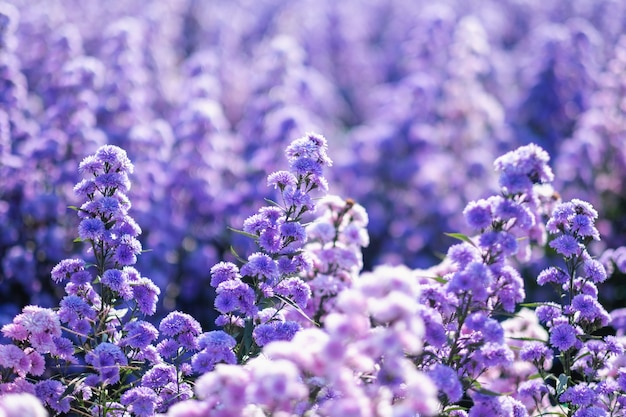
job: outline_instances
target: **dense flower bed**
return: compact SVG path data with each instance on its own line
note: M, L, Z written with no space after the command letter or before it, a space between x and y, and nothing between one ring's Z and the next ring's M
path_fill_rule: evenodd
M617 416L626 415L626 368L624 362L626 243L626 161L623 75L626 61L625 6L615 1L424 1L402 0L126 1L118 5L66 0L0 2L0 415L210 416Z

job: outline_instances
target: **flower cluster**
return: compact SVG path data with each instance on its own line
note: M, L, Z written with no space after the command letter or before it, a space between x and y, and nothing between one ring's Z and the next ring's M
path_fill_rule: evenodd
M250 254L240 267L231 262L221 262L211 267L211 285L216 288L215 307L221 314L215 322L237 339L236 354L241 361L257 355L259 348L274 340L290 340L301 326L295 321L286 319L283 310L294 309L302 311L306 306L311 294L310 287L298 276L311 270L311 261L303 248L307 240L307 232L302 222L304 215L314 211L315 205L311 193L315 190L328 191L328 184L322 173L323 167L333 164L326 153L327 143L323 136L311 133L292 142L285 151L291 170L274 172L267 177L267 184L280 191L281 201L259 209L257 213L247 218L243 224L242 233L254 239L261 250Z
M313 268L307 275L307 283L311 291L311 298L306 306L305 311L317 324L323 322L323 317L333 309L332 305L338 293L351 286L363 267L362 248L367 247L369 243L369 235L367 231L368 219L367 213L364 208L353 200L344 200L337 196L326 196L316 205L316 218L306 229L308 239L305 249L312 258Z
M2 367L14 371L14 376L5 375L0 385L2 392L22 392L36 395L42 402L57 413L77 412L104 415L110 410L135 410L135 415L149 415L128 392L111 397L107 394L112 386L133 386L133 371L160 360L157 350L151 344L158 338L158 331L151 323L138 319L138 315L150 316L154 314L160 289L149 279L144 277L133 267L142 248L137 238L142 231L129 214L131 203L126 194L130 188L129 175L134 168L123 149L107 144L79 164L79 171L86 176L74 188L75 193L86 202L76 209L80 220L76 242L82 242L95 260L91 264L79 258L61 260L51 271L52 282L65 285L65 295L60 301L57 309L43 308L35 305L27 306L7 324L2 327L2 334L15 344L1 345ZM54 379L43 379L52 369ZM100 403L107 396L107 404Z
M463 213L469 226L480 234L474 238L458 234L451 234L463 241L450 247L447 254L447 264L440 267L436 277L428 276L434 271L426 271L421 279L422 292L419 313L423 318L426 331L424 352L414 358L415 362L433 377L442 398L442 412L451 413L465 394L471 396L475 404L470 409L470 415L480 415L491 412L495 415L514 415L502 409L514 410L525 409L517 402L502 404L485 396L487 387L480 379L488 370L513 364L514 354L505 340L505 332L498 317L504 313L512 313L525 297L524 285L521 275L508 260L521 252L517 242L522 238L541 243L543 237L542 218L545 208L544 191L552 177L547 154L536 145L527 145L496 159L494 166L500 173L501 194L469 203Z
M592 240L599 240L599 233L594 224L598 216L592 205L582 200L575 199L556 205L545 227L552 236L549 244L565 261L564 267L551 266L541 271L537 278L538 285L551 285L558 295L559 303L551 302L539 303L536 309L537 319L548 328L548 333L542 338L524 343L521 347L520 358L534 365L541 379L531 384L520 385L518 394L532 404L530 408L541 412L546 409L577 416L590 415L603 415L620 412L624 398L614 379L605 377L614 371L614 359L624 354L624 346L613 336L602 336L596 332L607 326L612 318L598 300L598 285L608 278L605 268L600 262L590 256L586 248ZM550 374L553 357L561 364L562 372L557 375ZM553 402L558 402L558 407L550 407Z

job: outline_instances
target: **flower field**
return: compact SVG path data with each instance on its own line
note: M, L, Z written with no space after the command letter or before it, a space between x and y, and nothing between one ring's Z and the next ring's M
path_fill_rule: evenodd
M337 417L521 417L525 416L626 417L626 3L616 0L317 0L137 0L102 2L71 0L0 0L0 416Z

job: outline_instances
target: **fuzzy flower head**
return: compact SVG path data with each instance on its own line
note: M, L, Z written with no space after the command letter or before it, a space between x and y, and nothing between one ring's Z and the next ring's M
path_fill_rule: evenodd
M106 384L116 384L120 379L120 367L128 365L128 360L121 348L111 343L105 342L100 344L92 351L88 352L85 356L85 362L93 367L98 372L100 382Z
M506 189L509 193L513 194L530 192L534 184L541 184L551 182L554 178L553 172L548 164L549 160L549 156L545 150L535 144L531 144L521 147L514 151L509 152L501 156L494 161L494 165L496 170L501 172L499 181L501 186Z
M591 204L585 201L577 199L572 199L571 201L558 204L553 210L552 214L546 225L546 229L553 234L561 233L581 239L588 238L595 240L600 240L600 236L598 231L595 226L595 221L598 217L598 214Z
M115 172L133 173L134 167L129 159L125 150L113 145L104 145L98 149L95 155L96 160L100 162L106 172L110 171Z
M59 283L67 279L70 279L73 274L84 270L85 262L81 259L65 259L60 262L52 269L51 274L52 278L54 282Z
M321 135L313 133L309 133L305 136L295 140L287 147L285 153L290 163L293 163L303 158L311 160L321 165L328 166L328 167L332 166L332 160L327 155L327 139Z

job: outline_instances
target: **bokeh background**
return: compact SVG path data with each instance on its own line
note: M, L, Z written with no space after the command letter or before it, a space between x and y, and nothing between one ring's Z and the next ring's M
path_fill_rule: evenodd
M550 153L556 188L563 199L580 198L592 202L601 215L598 224L603 240L591 248L595 255L626 244L626 1L613 0L132 0L100 2L79 0L3 0L0 4L0 323L8 322L26 303L54 307L63 291L50 282L50 269L64 257L87 256L75 237L78 216L68 206L79 204L71 189L78 180L77 164L104 143L122 146L135 164L130 213L141 226L144 252L136 267L162 288L160 317L177 308L190 313L209 328L214 316L208 270L216 261L230 258L230 246L246 253L248 242L227 228L237 227L273 194L264 181L267 174L287 166L282 152L289 142L311 130L327 137L334 166L327 171L331 193L352 198L368 209L371 243L364 253L365 269L386 262L424 269L439 262L453 240L445 232L469 233L461 214L466 202L498 191L493 159L517 147L534 141ZM599 295L609 311L626 301L625 277L618 269ZM528 283L551 255L539 250L533 268L527 268ZM528 284L529 299L545 296Z

